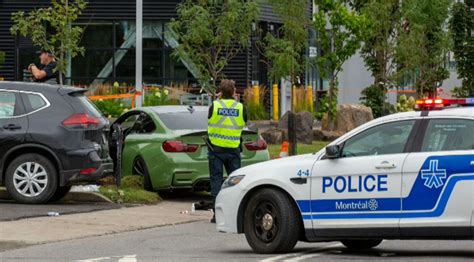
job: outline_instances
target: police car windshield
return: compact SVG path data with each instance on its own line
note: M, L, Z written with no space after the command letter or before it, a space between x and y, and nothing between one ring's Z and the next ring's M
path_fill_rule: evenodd
M157 113L157 114L166 127L173 130L207 130L208 118L207 120L208 112L206 111L196 111L192 113L188 112L179 112L161 113Z

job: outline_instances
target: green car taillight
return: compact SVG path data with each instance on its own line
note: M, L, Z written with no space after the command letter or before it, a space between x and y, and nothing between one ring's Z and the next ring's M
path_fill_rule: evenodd
M184 142L180 141L165 141L162 147L165 152L174 153L193 153L197 151L200 145L182 143Z

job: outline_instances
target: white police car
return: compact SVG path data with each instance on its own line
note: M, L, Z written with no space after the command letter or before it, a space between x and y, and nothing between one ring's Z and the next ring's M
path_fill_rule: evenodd
M420 112L399 113L376 119L344 135L317 153L264 162L237 170L225 181L216 200L217 229L222 232L244 233L249 244L256 253L279 253L291 251L298 240L311 242L320 241L340 241L349 248L362 249L375 247L385 239L473 239L474 233L474 107L467 106L447 109L448 105L459 104L474 105L474 99L446 100L437 99L417 102L424 110Z

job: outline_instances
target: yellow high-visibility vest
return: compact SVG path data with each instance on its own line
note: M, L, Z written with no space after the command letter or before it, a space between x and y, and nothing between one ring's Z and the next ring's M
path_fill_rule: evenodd
M237 148L240 144L241 133L245 125L243 114L243 105L237 101L230 99L225 99L221 100L217 100L213 102L213 112L211 117L208 121L208 135L212 144L220 147L229 148Z

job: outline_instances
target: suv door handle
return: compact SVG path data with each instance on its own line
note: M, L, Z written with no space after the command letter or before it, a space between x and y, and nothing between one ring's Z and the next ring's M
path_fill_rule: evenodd
M384 161L379 164L375 165L375 168L378 169L391 169L396 168L396 165L393 163L391 163L387 161Z
M471 161L470 164L472 166L474 166L474 161Z
M3 128L4 129L10 130L14 130L21 129L21 126L20 125L12 124L6 124L8 125L4 125Z

